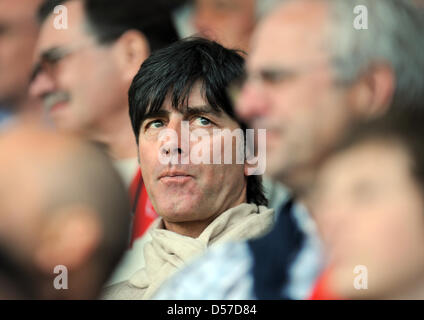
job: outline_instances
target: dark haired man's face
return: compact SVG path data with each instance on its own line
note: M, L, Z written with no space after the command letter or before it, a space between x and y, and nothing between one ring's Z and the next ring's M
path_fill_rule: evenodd
M118 60L113 46L100 46L91 32L86 29L83 1L68 1L63 4L67 8L68 20L68 29L57 29L54 24L61 21L55 13L51 14L42 25L35 56L35 63L41 63L42 70L35 76L30 92L43 100L46 113L58 128L73 131L89 134L104 123L105 118L113 118L114 114L126 103L126 92L128 84L123 81L123 75L119 73Z
M319 172L312 210L322 235L330 260L331 271L328 278L330 290L343 298L395 298L399 295L404 294L403 290L424 282L424 251L422 247L424 243L424 204L422 190L416 182L411 171L411 160L403 148L396 144L370 141L354 146L331 157ZM368 273L368 290L356 290L352 284L356 276L354 272L356 266L366 266Z
M246 201L246 189L245 164L237 164L235 159L236 153L235 139L225 144L222 136L211 136L214 129L228 129L232 131L240 128L237 122L230 118L225 112L215 113L207 104L200 91L200 86L194 86L188 101L189 112L173 110L170 99L165 100L160 113L151 115L142 122L139 137L139 152L141 169L148 194L157 213L163 217L166 228L173 231L191 236L196 236L215 218L226 210ZM221 153L223 158L223 147L229 148L232 153L232 164L212 164L213 146L218 138L221 142ZM202 163L194 164L193 155L196 147L210 152L210 164ZM181 143L184 134L181 125L182 121L187 121L189 132L194 135L197 129L204 130L195 139L187 144ZM170 129L177 134L178 140L173 142L168 139L160 139L165 129ZM164 163L160 160L160 155L170 155L178 158L180 164ZM197 151L196 155L203 155L203 151ZM187 224L189 232L185 232ZM188 164L182 164L185 159Z

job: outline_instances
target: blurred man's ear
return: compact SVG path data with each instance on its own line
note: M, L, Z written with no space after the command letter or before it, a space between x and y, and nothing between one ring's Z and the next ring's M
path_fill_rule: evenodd
M124 33L117 41L114 46L114 50L119 63L120 70L122 75L127 82L131 82L134 77L138 71L143 61L149 57L150 53L150 49L148 41L146 37L140 32L136 30L129 30Z
M64 265L69 271L79 269L91 262L92 257L99 245L102 237L102 231L99 220L93 211L84 207L68 207L52 213L46 220L43 226L37 252L35 252L35 264L42 273L47 274L53 274L54 268L59 265Z
M246 150L244 166L244 175L247 177L251 175L261 175L265 174L266 168L266 130L260 129L254 131L254 141L251 141L251 139L246 139Z
M350 90L349 96L350 104L353 108L354 113L359 116L368 118L380 115L386 112L390 106L394 95L396 84L395 74L392 68L385 64L380 64L374 66L368 71L360 77L360 78L353 86Z

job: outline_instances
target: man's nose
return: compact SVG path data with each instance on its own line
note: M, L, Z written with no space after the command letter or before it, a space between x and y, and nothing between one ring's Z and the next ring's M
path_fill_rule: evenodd
M167 129L173 130L176 134L177 139L172 139L163 145L161 147L161 152L166 155L173 155L185 156L188 152L189 148L190 138L189 130L190 130L188 121L183 121L180 119L172 119L168 124Z
M182 149L176 145L169 143L168 144L164 144L161 148L161 150L162 154L167 156L174 155L181 155L182 153Z
M269 106L268 98L260 84L254 83L245 83L241 90L239 98L236 104L236 111L242 120L249 122L254 119L262 116L266 113Z
M42 98L44 96L48 93L54 91L55 87L55 84L53 80L46 73L42 72L35 76L35 77L32 81L29 88L29 92L30 96L38 98Z

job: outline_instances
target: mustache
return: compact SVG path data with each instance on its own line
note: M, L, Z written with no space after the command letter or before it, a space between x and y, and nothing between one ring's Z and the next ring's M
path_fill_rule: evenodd
M50 110L53 106L59 102L68 102L70 99L70 94L66 92L62 91L57 91L59 92L55 92L47 94L43 99L43 106L46 112L50 111Z

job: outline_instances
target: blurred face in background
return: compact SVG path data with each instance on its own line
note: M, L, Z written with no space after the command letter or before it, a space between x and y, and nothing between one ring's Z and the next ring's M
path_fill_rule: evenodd
M129 82L126 78L127 74L119 71L119 54L114 45L101 45L96 42L95 35L90 31L85 19L83 1L69 1L64 3L67 9L68 17L68 29L56 29L54 25L56 14L52 13L41 26L40 37L36 49L35 60L41 67L31 86L31 93L42 99L45 111L53 121L56 126L60 129L91 135L107 119L111 118L126 105L126 93L129 87Z
M41 0L0 0L0 106L19 109L22 102L26 99L30 76L32 68L32 57L37 38L38 30L38 25L36 19L36 12Z
M247 51L250 38L256 23L255 5L257 0L195 0L193 12L193 24L200 36L219 42L225 47L233 49L239 49Z
M424 211L423 192L413 177L410 157L404 149L395 143L369 141L352 147L333 156L324 165L318 176L316 202L313 211L329 255L330 269L328 283L331 291L343 298L414 298L410 294L417 294L424 298ZM354 268L359 265L366 266L368 273L368 290L356 290L353 285L355 277ZM416 287L421 288L421 292L410 292Z
M305 184L303 174L307 175L308 170L312 165L337 138L353 117L349 111L348 90L337 85L328 50L327 35L328 8L321 3L312 1L304 2L293 1L279 8L260 24L253 38L250 54L247 59L247 69L248 77L237 96L237 110L242 119L255 128L267 129L267 173L292 188L297 188L301 184Z

